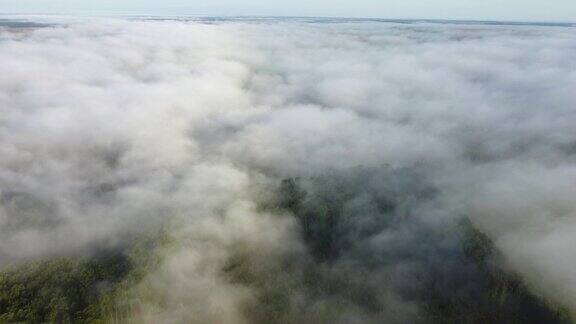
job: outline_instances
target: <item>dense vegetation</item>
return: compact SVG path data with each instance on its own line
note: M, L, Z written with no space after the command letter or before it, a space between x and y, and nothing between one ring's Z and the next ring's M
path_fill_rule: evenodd
M301 224L302 234L317 262L331 267L340 263L353 262L355 266L365 270L364 274L382 275L380 270L394 262L398 263L417 264L417 277L420 282L416 286L387 282L392 286L396 286L405 299L421 306L426 312L424 321L438 323L569 323L570 319L566 311L531 294L519 277L503 268L501 257L488 237L474 227L468 219L463 216L459 222L431 224L418 217L419 209L413 205L433 199L436 193L433 187L418 181L418 175L402 172L397 175L374 176L371 172L364 176L365 170L356 170L348 177L322 177L311 179L286 179L281 186L280 205L294 213ZM377 290L367 285L354 286L354 278L341 278L341 289L339 293L356 305L377 311ZM379 234L391 228L401 232L403 227L410 227L410 233L417 233L415 237L406 236L400 240L401 246L373 246L373 242ZM323 279L315 278L312 282L323 284Z
M86 260L71 258L61 258L39 261L29 262L7 269L0 274L0 320L7 322L55 322L59 323L86 322L96 322L103 318L105 310L112 305L113 292L116 286L124 279L131 268L131 264L123 254L111 254Z
M147 272L159 262L158 256L154 254L154 246L163 241L163 236L154 235L137 241L128 248L117 251L101 251L89 257L62 257L31 261L10 266L0 271L0 323L24 322L29 323L107 323L120 322L131 316L132 312L137 308L129 289L143 278Z
M367 186L362 175L353 174L349 177L322 177L310 179L286 179L281 184L277 201L262 208L290 211L298 220L309 254L308 258L297 257L282 264L282 270L256 266L250 255L234 255L222 271L231 282L249 287L257 293L254 301L245 306L246 316L255 323L316 322L338 317L339 313L359 309L361 314L372 314L376 322L390 310L382 307L382 299L391 288L405 300L423 310L421 322L442 323L568 323L569 319L565 312L531 294L520 278L504 269L498 253L490 240L464 217L461 221L430 225L419 218L417 204L432 200L436 194L435 190L412 175L400 174L403 182L399 185L396 176L377 179L378 188ZM89 257L64 257L31 261L10 266L0 271L0 322L101 323L125 322L138 311L138 298L130 288L140 282L161 261L154 248L168 243L167 235L161 234L138 240L129 247L114 251L102 251ZM399 232L408 226L413 236L407 234L389 245L373 244L379 235L389 229ZM312 309L309 313L294 307L292 291L305 301L326 300L330 306ZM399 264L410 264L412 268L410 276L388 270ZM407 277L419 283L404 282Z

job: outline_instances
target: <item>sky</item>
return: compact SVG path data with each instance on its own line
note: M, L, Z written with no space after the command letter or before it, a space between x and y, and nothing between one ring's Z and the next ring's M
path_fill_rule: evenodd
M576 0L554 0L550 1L538 0L291 0L205 0L201 1L175 0L156 1L152 0L0 0L0 13L53 13L103 15L130 14L157 15L243 16L306 16L343 17L439 19L490 20L526 21L571 22L576 21Z

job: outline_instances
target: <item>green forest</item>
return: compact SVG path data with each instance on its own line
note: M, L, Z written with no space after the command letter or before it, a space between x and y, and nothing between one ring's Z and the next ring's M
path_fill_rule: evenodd
M261 207L275 212L288 211L299 221L302 236L311 255L311 260L295 262L296 266L304 268L302 278L294 281L288 281L254 272L249 256L234 256L221 271L230 282L250 287L258 292L257 302L246 306L247 317L254 323L290 323L290 306L286 291L301 290L304 295L313 298L320 296L337 296L348 303L377 314L381 310L377 299L378 289L345 273L333 273L320 270L335 266L344 259L352 260L368 273L381 266L374 261L379 251L365 250L355 242L359 236L368 238L387 227L395 226L394 214L400 202L396 195L376 197L377 222L361 226L346 218L346 203L356 195L354 187L328 178L313 178L314 186L303 187L300 179L286 179L279 184L278 200ZM170 243L170 237L164 232L140 238L121 250L104 250L80 257L59 257L21 262L4 268L0 273L0 323L119 323L137 319L140 298L133 288L161 263L161 255L158 251ZM532 295L518 276L504 270L500 265L498 254L488 237L476 229L471 222L465 218L442 235L459 235L460 247L448 258L469 270L458 279L454 273L424 262L431 270L420 284L423 288L407 293L405 298L421 306L425 311L424 323L570 323L565 311ZM422 258L407 250L405 258ZM356 231L355 241L347 240L350 231ZM461 288L472 284L476 285L473 291ZM426 233L433 240L436 234ZM423 189L422 196L431 194Z

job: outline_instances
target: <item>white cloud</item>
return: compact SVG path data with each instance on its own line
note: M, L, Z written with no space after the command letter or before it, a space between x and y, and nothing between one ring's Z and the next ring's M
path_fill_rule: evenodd
M251 288L226 281L220 270L231 256L244 253L258 261L255 272L287 277L289 282L301 280L299 272L283 273L282 262L292 254L309 259L292 217L260 211L258 205L283 177L317 176L332 172L343 174L358 166L374 171L371 176L348 182L359 186L350 210L371 216L370 194L388 191L418 198L421 184L429 184L441 194L423 202L402 201L426 223L439 223L465 213L496 242L512 270L523 275L535 292L576 311L576 283L572 268L575 207L573 202L576 116L573 91L576 87L575 39L571 29L554 28L379 24L375 23L231 22L212 24L182 22L89 20L24 33L0 30L0 204L0 263L42 256L84 253L95 245L118 246L131 236L165 221L180 224L173 234L181 244L151 279L154 288L165 292L169 308L150 315L169 322L212 321L245 323L243 304L255 301ZM419 244L411 226L394 231L387 229L362 245L397 244L397 252ZM389 288L381 287L383 310L399 310L389 321L398 323L419 312ZM405 280L420 267L400 258L396 265L381 271ZM340 321L352 318L368 322L373 315L347 304ZM320 298L310 307L319 314L334 301ZM405 180L404 170L415 170L416 180ZM375 181L365 193L361 187L372 177ZM296 305L305 293L295 292L292 302ZM381 180L387 169L396 175ZM377 274L368 278L383 286ZM297 314L312 322L312 314Z

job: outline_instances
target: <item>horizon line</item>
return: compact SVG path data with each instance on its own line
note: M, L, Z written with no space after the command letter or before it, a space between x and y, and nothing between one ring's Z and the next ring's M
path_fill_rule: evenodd
M136 18L140 17L161 18L192 18L215 19L277 19L281 18L286 19L317 19L328 20L332 19L339 20L356 20L392 22L414 21L433 22L475 23L496 23L506 25L552 25L570 27L576 27L576 21L563 21L527 20L505 19L507 20L491 19L473 19L451 18L401 18L379 17L355 17L333 16L297 15L220 15L198 14L145 14L117 13L97 14L88 13L42 12L16 12L10 13L2 12L0 17L11 16L52 16L71 17L120 18Z

